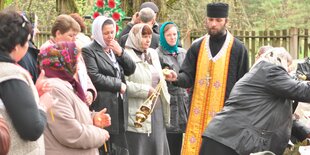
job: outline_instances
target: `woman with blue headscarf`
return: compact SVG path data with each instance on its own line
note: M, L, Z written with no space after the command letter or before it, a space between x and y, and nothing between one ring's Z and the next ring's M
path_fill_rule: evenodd
M114 40L116 32L116 26L115 22L112 18L108 18L104 16L98 16L94 21L92 25L92 33L94 40L92 43L82 48L83 59L84 58L88 73L96 89L98 94L96 99L90 107L91 110L99 111L106 108L111 117L111 121L112 125L106 129L110 132L110 139L107 144L108 150L102 149L103 154L109 153L115 155L119 154L124 155L128 154L127 143L125 135L125 130L127 126L128 111L127 108L126 84L124 76L128 76L134 73L136 67L135 64L127 53L119 46L118 42Z
M189 103L188 94L186 89L175 86L168 82L168 89L170 96L171 94L170 104L170 108L171 112L170 119L171 126L167 128L167 136L170 150L170 154L174 155L175 154L180 154L182 145L183 134L185 131L187 120ZM181 64L182 64L185 57L185 49L178 47L178 43L180 38L180 34L176 25L172 22L166 22L161 25L160 31L160 45L157 49L163 70L165 68L171 69L177 72L179 72Z

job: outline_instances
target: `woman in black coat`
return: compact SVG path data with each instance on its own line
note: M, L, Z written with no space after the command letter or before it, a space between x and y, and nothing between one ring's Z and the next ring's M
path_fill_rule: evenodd
M110 139L108 142L108 152L115 154L119 154L124 155L128 154L127 143L125 135L125 127L127 127L128 110L127 109L126 85L124 75L128 76L135 72L135 64L130 57L119 45L114 39L116 32L116 25L113 19L102 16L98 16L93 22L92 26L94 41L89 45L81 49L88 73L98 93L97 98L91 106L91 110L99 111L106 107L111 117L111 127L106 128L110 134ZM102 154L106 154L105 150L101 149Z

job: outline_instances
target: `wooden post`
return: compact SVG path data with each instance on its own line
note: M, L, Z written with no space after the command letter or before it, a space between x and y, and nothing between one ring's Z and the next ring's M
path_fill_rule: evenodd
M4 8L4 1L6 0L0 0L0 10L3 10Z
M191 31L187 31L185 37L184 36L183 41L182 45L183 43L183 48L187 50L188 50L192 43L191 36Z
M290 35L289 33L290 37L290 47L289 51L293 59L298 59L298 28L290 28L290 33L289 31Z

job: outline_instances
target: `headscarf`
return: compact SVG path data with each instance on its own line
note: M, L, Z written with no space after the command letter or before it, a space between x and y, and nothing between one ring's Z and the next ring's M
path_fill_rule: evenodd
M290 55L285 49L286 48L280 47L275 47L268 50L263 54L261 56L255 63L252 68L261 61L265 61L276 65L281 66L288 71L288 61L289 63L292 59Z
M177 26L176 27L175 23L171 22L166 22L162 24L160 30L160 34L159 32L160 36L160 44L164 50L168 51L169 53L173 53L178 51L178 44L180 36L180 33ZM171 24L175 25L175 26L177 29L177 36L178 34L177 38L176 43L174 46L170 46L167 42L165 38L164 31L165 27L169 24Z
M86 98L83 89L80 84L81 83L77 82L74 78L74 74L78 71L77 70L78 59L79 53L76 46L74 42L57 42L59 43L52 44L41 50L39 56L39 62L40 68L44 70L45 72L45 76L51 78L59 78L70 83L76 92L76 93L81 100L85 102Z
M104 50L107 46L103 38L102 28L103 24L106 20L110 20L112 21L114 26L114 30L116 31L116 26L115 21L111 18L110 18L103 16L100 16L96 17L92 24L92 34L94 38L94 39Z
M150 27L149 25L142 23L139 24L135 24L132 28L129 33L128 38L125 45L126 47L134 49L138 51L143 52L145 49L142 48L142 31L145 25L146 26ZM150 28L151 30L153 29L151 28Z

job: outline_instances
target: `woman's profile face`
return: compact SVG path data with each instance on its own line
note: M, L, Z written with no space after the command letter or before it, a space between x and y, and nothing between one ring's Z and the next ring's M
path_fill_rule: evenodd
M165 32L164 31L164 36L166 41L168 44L168 45L172 46L176 45L178 35L177 30L177 28L176 27L172 27L169 29Z
M142 35L141 43L142 47L142 49L146 50L147 49L150 47L152 35L150 34L144 34L146 35Z
M102 31L103 38L104 42L108 45L110 44L113 39L114 41L115 35L115 29L113 24L106 24L108 25L104 25Z
M16 49L17 49L14 53L16 54L12 54L12 58L17 62L21 60L25 55L28 49L29 45L28 41L29 41L31 37L29 33L28 38L28 39L24 45L18 44L17 46L16 44Z

